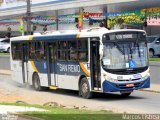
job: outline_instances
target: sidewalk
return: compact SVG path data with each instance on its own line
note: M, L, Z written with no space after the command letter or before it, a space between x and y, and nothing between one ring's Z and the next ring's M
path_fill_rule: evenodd
M141 89L140 91L144 91L153 92L160 93L160 85L155 84L151 84L150 88L145 89ZM1 70L0 68L0 74L3 75L11 75L11 70Z
M0 74L3 75L11 75L11 70L6 70L0 69Z

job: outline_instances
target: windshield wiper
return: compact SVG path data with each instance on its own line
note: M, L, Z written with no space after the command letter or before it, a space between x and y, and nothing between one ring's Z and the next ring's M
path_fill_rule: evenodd
M132 54L132 50L131 45L129 42L129 47L131 56L131 60L133 58Z
M140 53L139 44L137 42L136 40L136 42L138 49L138 54L140 59L141 65L142 66L141 54Z

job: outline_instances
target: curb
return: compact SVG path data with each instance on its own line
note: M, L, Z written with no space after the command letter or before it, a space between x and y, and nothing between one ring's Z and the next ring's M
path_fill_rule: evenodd
M0 68L0 75L11 75L11 70L1 70Z
M138 90L138 91L151 92L156 93L160 93L160 91L153 90L149 89L151 90L147 89L140 89L142 90Z

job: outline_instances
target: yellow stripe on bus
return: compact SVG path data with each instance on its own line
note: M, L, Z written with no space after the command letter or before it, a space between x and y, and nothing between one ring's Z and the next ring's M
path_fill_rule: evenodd
M30 61L33 68L35 72L39 72L38 71L35 65L34 61Z
M33 38L33 36L29 36L29 40L32 40Z
M49 86L49 89L52 89L55 90L59 88L56 86Z
M34 62L35 61L30 61L31 64L33 69L34 69L35 72L39 72L38 71ZM33 36L29 36L29 40L32 40L33 38Z
M83 63L84 62L80 62L80 66L81 68L84 72L84 73L90 77L90 73L85 67Z
M76 34L78 35L75 37L80 38L80 34Z

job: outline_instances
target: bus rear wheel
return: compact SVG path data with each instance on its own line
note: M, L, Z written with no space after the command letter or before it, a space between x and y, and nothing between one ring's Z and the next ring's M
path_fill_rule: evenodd
M82 78L81 82L80 83L79 91L81 96L86 99L92 98L93 94L90 90L89 84L87 78Z
M42 90L42 87L40 85L40 81L39 77L37 73L36 72L33 76L33 85L35 90L40 91Z

